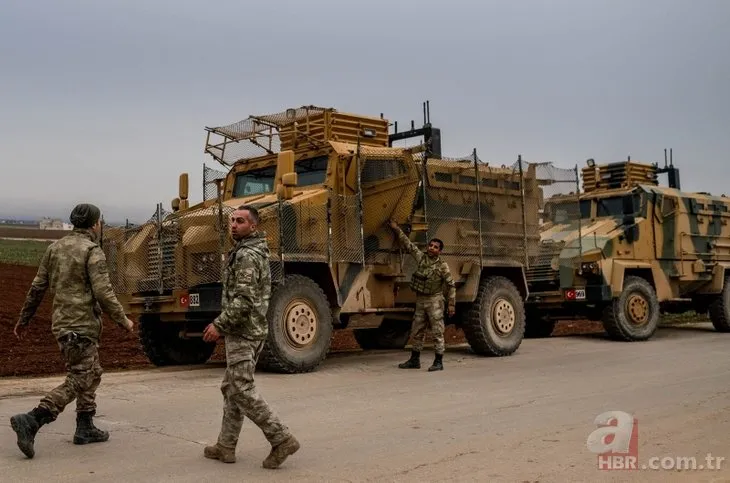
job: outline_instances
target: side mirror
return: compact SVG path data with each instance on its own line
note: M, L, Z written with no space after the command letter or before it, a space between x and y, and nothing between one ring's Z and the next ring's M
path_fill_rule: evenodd
M290 150L286 150L279 153L277 157L276 184L276 192L279 199L286 200L293 198L293 189L297 184L298 180L297 173L294 171L295 167L295 159L294 152Z
M289 172L282 175L282 185L287 188L292 187L296 187L298 182L298 174L295 172Z
M179 210L180 208L180 199L178 198L174 198L171 203L172 210L175 212Z

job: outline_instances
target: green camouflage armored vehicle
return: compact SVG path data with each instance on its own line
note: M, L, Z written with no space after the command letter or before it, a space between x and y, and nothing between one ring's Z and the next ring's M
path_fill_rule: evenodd
M139 318L141 342L150 360L157 365L199 363L208 359L215 347L202 341L202 330L220 312L222 259L231 246L228 215L240 204L256 206L272 252L271 267L273 284L269 310L270 329L259 367L289 373L311 371L326 357L334 329L350 328L363 348L403 349L407 343L416 299L408 284L415 267L411 257L403 252L387 222L393 217L419 247L435 236L445 241L444 255L457 285L457 315L445 322L462 326L473 350L480 354L502 356L516 352L524 335L524 299L528 296L524 268L529 247L539 242L537 209L540 192L533 165L518 163L512 166L493 167L478 160L476 153L461 159L446 159L441 156L440 130L432 126L424 104L424 127L392 132L387 119L339 112L335 109L306 106L271 115L251 116L235 124L207 129L206 152L227 168L227 172L205 182L215 184L215 193L191 207L188 198L188 175L180 175L180 196L173 201L171 214L159 210L151 220L135 228L105 232L104 244L115 289L129 313ZM421 145L394 148L394 143L422 137Z
M601 320L608 335L617 340L632 341L647 340L656 332L662 312L680 313L692 310L709 315L716 329L722 332L730 331L730 250L730 198L679 191L679 171L673 164L660 168L655 164L645 164L629 161L598 166L591 159L583 171L583 191L554 196L546 200L539 250L531 255L527 275L530 294L526 304L527 318L526 337L549 336L557 319L573 317ZM668 173L669 187L659 186L658 175Z

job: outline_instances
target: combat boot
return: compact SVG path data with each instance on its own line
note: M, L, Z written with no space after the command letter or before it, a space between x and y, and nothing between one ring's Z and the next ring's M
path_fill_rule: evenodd
M403 363L399 364L398 368L405 369L418 369L421 367L420 362L420 351L411 350L411 356L409 360Z
M273 469L277 468L285 461L287 457L299 450L300 444L294 436L289 436L287 439L278 445L272 448L271 452L263 462L262 467L269 469Z
M441 370L443 370L443 365L442 361L443 355L441 354L436 354L435 357L433 364L429 367L428 371L431 372Z
M75 434L73 439L73 443L78 445L99 442L106 442L109 438L109 433L94 426L92 418L95 414L95 410L91 412L77 412L77 425Z
M236 459L235 452L235 448L227 448L220 445L216 443L215 445L211 446L206 446L204 449L204 457L211 459L215 459L225 463L235 463Z
M17 414L10 419L12 429L17 433L17 445L26 457L30 458L34 458L34 443L35 437L41 427L55 420L55 418L46 408L36 407L28 413Z

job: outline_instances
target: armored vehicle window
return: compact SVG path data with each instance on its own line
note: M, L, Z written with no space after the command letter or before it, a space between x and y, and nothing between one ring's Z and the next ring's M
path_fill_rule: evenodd
M669 197L665 197L663 201L662 208L662 215L666 217L670 215L675 211L676 207L676 200L673 198Z
M362 170L361 181L363 183L373 182L388 179L405 174L406 170L404 163L401 159L367 159Z
M273 189L276 167L271 165L270 167L262 168L240 173L237 174L233 191L233 197L241 197L272 192Z
M295 165L295 170L298 176L298 186L309 186L324 183L327 173L328 155L297 161Z
M273 191L274 182L276 173L276 166L269 166L269 167L257 169L245 172L239 173L234 184L233 197L241 197L274 192ZM298 175L297 186L309 186L323 183L327 173L328 155L318 157L297 161L295 165L295 170Z
M597 217L616 216L622 216L625 214L636 214L639 210L639 198L632 195L621 196L597 199Z
M580 202L580 209L579 207L577 202L565 202L553 205L549 210L548 217L553 221L557 223L566 223L578 219L578 211L580 210L580 218L589 218L591 215L591 200L584 200Z

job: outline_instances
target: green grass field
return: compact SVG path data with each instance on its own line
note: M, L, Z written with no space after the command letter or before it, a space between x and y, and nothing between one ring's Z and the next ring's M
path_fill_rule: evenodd
M8 240L0 239L0 263L15 264L22 265L37 266L42 258L45 251L51 242L34 240Z

